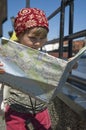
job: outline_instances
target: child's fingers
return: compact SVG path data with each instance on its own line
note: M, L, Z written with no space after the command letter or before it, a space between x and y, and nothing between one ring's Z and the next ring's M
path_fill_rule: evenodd
M0 69L0 74L6 73L5 72L5 70L4 69Z
M3 66L3 64L4 63L0 62L0 66Z

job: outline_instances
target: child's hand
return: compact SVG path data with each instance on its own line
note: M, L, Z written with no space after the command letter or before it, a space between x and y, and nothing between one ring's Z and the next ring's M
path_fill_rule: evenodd
M0 74L6 73L5 72L5 70L1 67L3 67L3 63L0 62Z
M78 62L76 62L72 68L73 69L77 69L78 65ZM68 59L69 61L74 57L72 57Z
M76 62L72 69L77 69L78 65L78 62Z

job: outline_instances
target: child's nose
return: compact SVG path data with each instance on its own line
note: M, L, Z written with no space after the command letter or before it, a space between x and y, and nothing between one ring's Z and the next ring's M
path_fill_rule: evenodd
M41 39L36 39L34 43L34 44L39 45L41 43Z

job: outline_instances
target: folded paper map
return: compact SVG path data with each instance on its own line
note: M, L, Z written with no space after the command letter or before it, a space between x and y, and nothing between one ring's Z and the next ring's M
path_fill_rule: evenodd
M0 47L0 61L4 64L3 68L5 69L6 73L2 74L0 74L0 80L1 84L3 82L8 85L9 85L15 89L17 89L32 96L37 99L47 103L48 102L54 98L61 90L62 87L64 87L64 85L68 77L69 73L73 66L80 57L84 52L86 49L86 47L85 47L79 51L79 53L69 61L66 61L62 59L54 57L46 53L31 48L16 42L10 40L3 37L2 40Z

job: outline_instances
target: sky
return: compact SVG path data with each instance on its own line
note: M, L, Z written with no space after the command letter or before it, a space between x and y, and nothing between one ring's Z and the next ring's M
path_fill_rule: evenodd
M2 27L3 29L3 36L7 38L9 38L8 32L13 30L11 19L12 16L16 16L19 10L25 7L26 7L26 0L7 0L7 22L6 20ZM86 6L86 0L74 0L74 23L73 32L76 32L86 29L86 12L85 14ZM30 0L30 7L34 7L42 9L46 14L47 17L58 8L59 8L61 4L61 0ZM51 40L59 37L59 29L60 25L59 20L60 22L60 13L56 15L53 19L49 20L49 27L48 40ZM69 11L69 7L68 5L65 9L65 22L64 35L68 35L68 21Z

